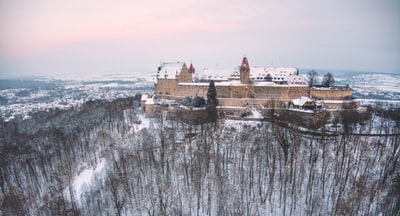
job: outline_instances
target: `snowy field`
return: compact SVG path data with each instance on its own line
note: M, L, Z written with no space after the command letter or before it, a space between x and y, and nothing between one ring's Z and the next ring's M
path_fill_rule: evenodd
M145 73L133 73L131 74L119 74L97 75L75 77L55 77L51 78L47 77L6 80L0 80L0 115L6 121L10 120L18 116L25 118L29 118L29 113L39 111L58 109L68 109L72 107L78 106L87 101L99 99L112 100L118 98L134 97L136 93L144 93L153 91L154 83L154 78L151 74Z

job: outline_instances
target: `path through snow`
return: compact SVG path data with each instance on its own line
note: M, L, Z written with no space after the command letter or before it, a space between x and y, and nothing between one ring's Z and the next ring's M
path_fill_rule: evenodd
M102 171L104 168L106 164L106 160L104 158L100 158L100 162L97 164L95 169L94 169L91 167L84 170L77 176L74 178L73 185L74 190L76 199L80 204L80 198L82 191L82 187L85 185L90 185L94 175Z

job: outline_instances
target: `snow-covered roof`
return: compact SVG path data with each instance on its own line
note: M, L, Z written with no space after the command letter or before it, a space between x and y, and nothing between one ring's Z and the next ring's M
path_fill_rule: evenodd
M292 101L293 105L298 106L305 106L303 105L307 102L313 102L313 100L305 96L301 96L300 98L294 99Z
M255 80L256 81L265 81L268 77L272 81L286 81L288 76L294 75L298 75L298 69L293 67L259 67L251 66L250 69L250 78ZM240 73L239 68L236 68L231 75L231 77L234 77L238 78L240 77Z
M154 104L154 98L147 98L147 100L145 102L146 105L153 104Z
M146 101L148 99L148 95L147 94L143 94L141 97L141 101Z
M308 78L304 75L290 75L287 77L287 81L288 85L297 85L308 86Z
M254 78L255 81L259 80L260 81L264 80L268 77L274 81L287 81L287 77L293 75L298 75L298 70L297 68L287 67L251 67L250 70L250 78Z
M181 62L177 61L179 62L167 62L163 63L158 67L157 74L160 78L175 79L177 74L178 75L181 71L182 67L184 63L185 62Z
M205 80L226 81L230 79L240 79L240 68L245 69L250 68L250 78L257 82L258 81L286 82L289 76L294 76L298 75L298 69L293 67L267 67L249 66L247 58L244 58L241 65L234 68L206 68L201 71L194 73L194 69L193 67L194 79L197 80ZM169 62L163 63L158 67L157 74L158 78L175 79L180 72L184 63L185 62ZM189 66L189 70L191 70L191 66Z
M235 70L231 69L213 68L205 68L204 70L195 74L195 79L200 80L216 80L221 81L228 80L228 79L232 74L234 71Z

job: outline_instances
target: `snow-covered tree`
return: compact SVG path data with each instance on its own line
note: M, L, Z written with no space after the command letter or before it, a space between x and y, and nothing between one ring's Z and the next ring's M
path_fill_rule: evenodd
M307 73L307 77L309 81L308 82L310 87L315 85L317 84L317 80L318 74L315 70L312 70Z
M327 87L333 87L335 83L335 80L332 74L328 72L326 75L324 75L322 82L322 86Z

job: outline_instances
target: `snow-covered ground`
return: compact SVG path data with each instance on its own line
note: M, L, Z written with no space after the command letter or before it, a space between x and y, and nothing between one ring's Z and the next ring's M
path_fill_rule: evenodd
M93 180L95 174L101 174L104 169L106 165L106 159L102 158L100 158L99 163L95 166L97 167L89 167L80 172L77 176L74 177L73 184L74 191L75 195L75 199L79 202L80 202L80 196L82 193L83 188L84 190L84 186L89 187Z
M353 89L353 93L356 98L367 99L395 100L400 100L400 73L392 73L370 72L363 72L331 71L338 85L349 85ZM324 71L319 74L324 76Z
M19 116L23 118L28 118L31 112L43 111L53 109L68 109L72 107L78 106L85 102L90 100L103 99L110 100L118 98L132 97L137 93L152 92L154 79L150 73L134 73L132 74L119 74L73 77L41 78L37 78L26 80L22 79L14 80L0 80L0 110L0 117L7 121Z

